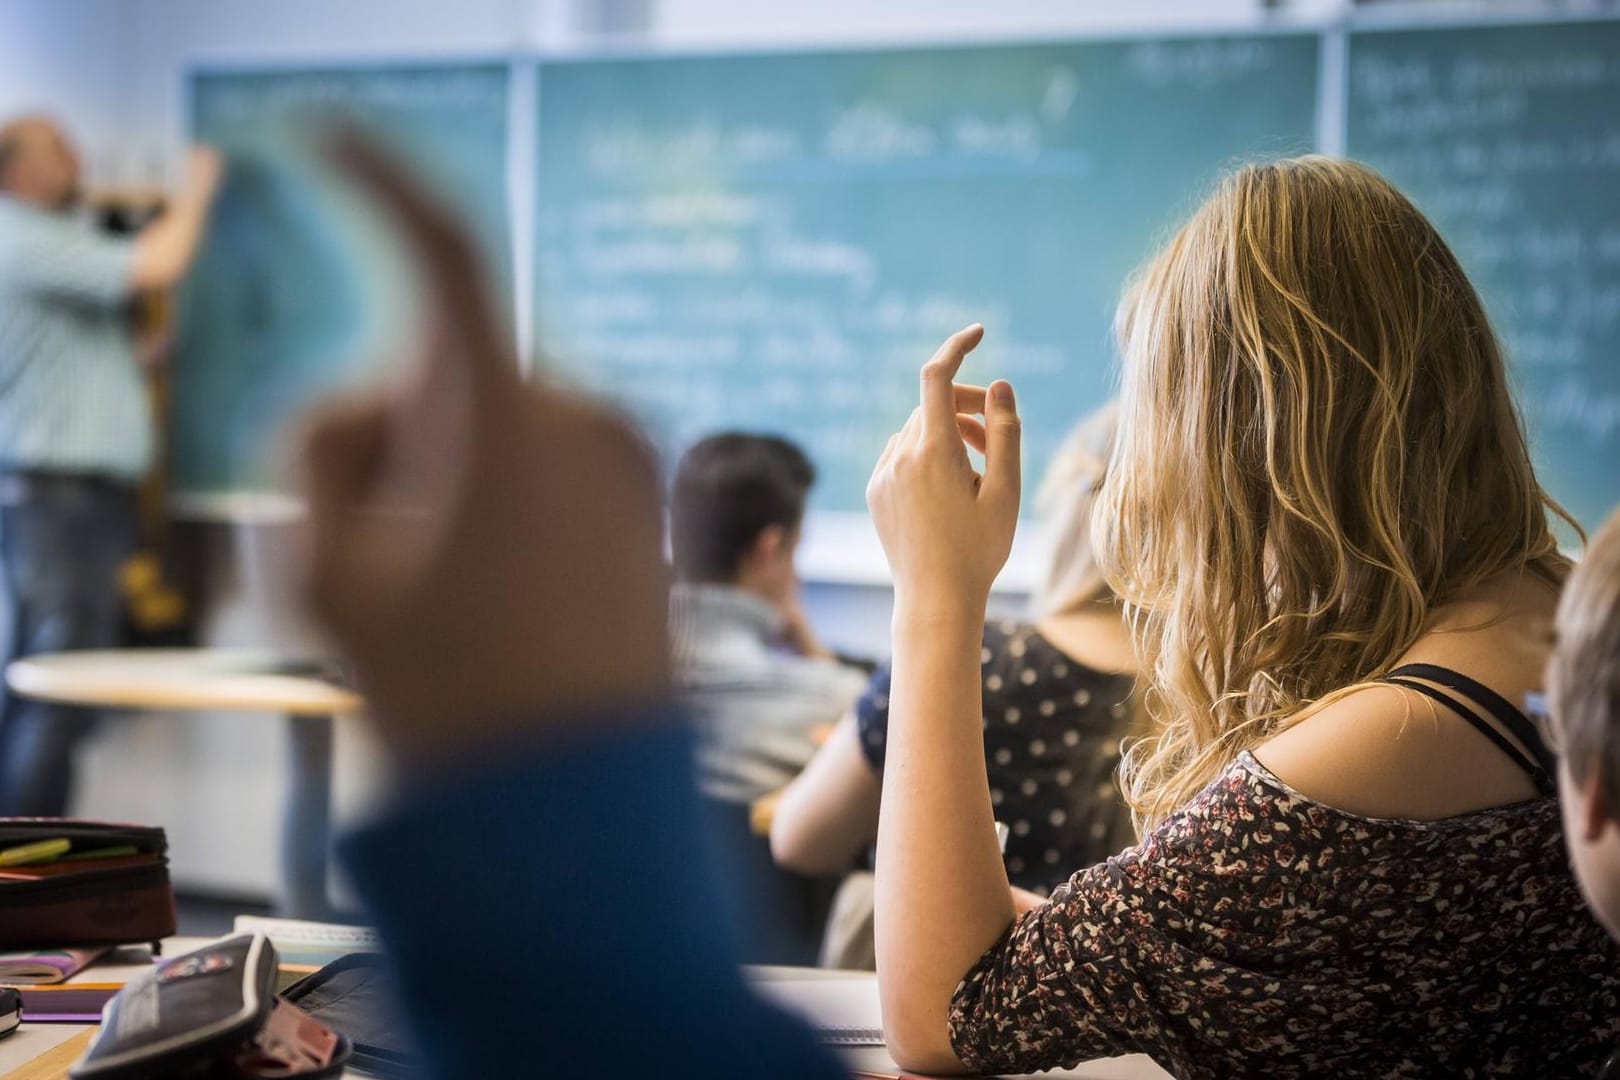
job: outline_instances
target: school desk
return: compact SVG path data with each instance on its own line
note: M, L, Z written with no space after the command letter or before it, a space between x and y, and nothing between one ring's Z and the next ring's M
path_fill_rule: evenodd
M259 650L217 649L144 649L79 651L37 655L12 662L5 674L10 689L20 696L74 706L160 711L239 711L282 714L288 726L291 760L290 782L283 813L281 913L291 917L319 920L330 916L326 885L330 837L333 739L332 718L359 711L364 703L357 694L322 679L294 672L285 655Z
M811 1022L877 1024L875 976L870 973L805 968L756 966L744 969L745 977L762 995ZM87 1024L26 1024L13 1035L0 1042L0 1080L60 1080L82 1053L94 1028ZM1083 1063L1077 1069L1039 1074L1051 1080L1167 1080L1167 1075L1142 1054ZM109 958L74 977L69 982L125 981L151 962L143 949L115 951ZM900 1071L881 1046L841 1049L840 1055L850 1069L892 1074ZM207 944L209 939L176 937L163 942L164 956L178 956ZM345 1078L359 1075L346 1071Z

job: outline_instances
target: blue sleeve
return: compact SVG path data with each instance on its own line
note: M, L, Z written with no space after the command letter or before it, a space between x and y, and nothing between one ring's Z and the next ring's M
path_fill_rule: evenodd
M602 738L516 753L453 786L412 796L385 818L345 838L343 854L399 972L409 1019L438 1076L581 1076L644 1072L662 1077L831 1078L843 1073L801 1024L759 1001L742 984L699 825L687 725L656 714L631 723L604 723Z

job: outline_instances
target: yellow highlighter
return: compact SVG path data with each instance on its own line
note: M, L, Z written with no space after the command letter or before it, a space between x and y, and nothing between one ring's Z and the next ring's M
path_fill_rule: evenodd
M10 867L28 865L53 861L71 850L71 841L64 838L53 838L0 850L0 867Z

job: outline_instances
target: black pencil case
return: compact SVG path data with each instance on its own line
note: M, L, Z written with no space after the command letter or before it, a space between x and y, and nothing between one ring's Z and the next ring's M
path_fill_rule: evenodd
M349 1069L388 1080L424 1080L431 1075L413 1045L399 1010L392 980L384 958L371 952L346 955L284 989L283 997L326 1026L349 1037L354 1047Z
M114 858L60 861L41 865L0 868L0 949L154 943L176 932L175 900L168 869L166 833L160 828L70 819L33 818L0 818L0 850L61 837L71 842L70 854L113 848L135 848L134 854Z

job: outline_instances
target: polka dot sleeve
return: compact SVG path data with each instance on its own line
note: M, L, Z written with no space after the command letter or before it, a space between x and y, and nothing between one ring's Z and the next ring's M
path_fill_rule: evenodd
M861 750L875 772L881 773L884 764L889 713L889 698L891 683L891 670L886 663L874 671L866 689L854 706Z
M881 773L884 765L892 672L888 664L882 664L874 671L864 692L854 706L861 749L874 771ZM980 667L987 672L994 657L999 654L1009 633L1003 624L991 620L985 627ZM990 673L986 679L996 679L997 686L992 687L986 682L987 691L999 690L1000 677Z

